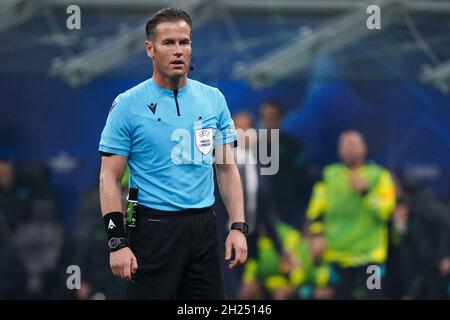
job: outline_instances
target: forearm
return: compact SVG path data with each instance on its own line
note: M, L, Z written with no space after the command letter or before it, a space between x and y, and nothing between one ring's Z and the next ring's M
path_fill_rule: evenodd
M104 215L110 212L123 212L124 210L121 197L122 197L120 181L116 181L115 179L108 177L104 177L100 179L100 199L102 215Z
M306 229L308 233L313 234L323 234L323 216L325 212L326 204L326 186L324 182L319 182L314 185L311 199L308 205L307 211L306 215L307 221Z
M221 195L229 216L231 222L241 222L245 221L243 199L243 192L239 172L235 164L222 164L217 166L218 179L218 183Z

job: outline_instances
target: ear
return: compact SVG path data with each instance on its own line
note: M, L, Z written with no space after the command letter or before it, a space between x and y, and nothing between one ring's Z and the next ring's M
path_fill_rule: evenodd
M145 46L148 57L150 57L152 60L154 57L154 49L153 42L149 40L146 40L145 42Z

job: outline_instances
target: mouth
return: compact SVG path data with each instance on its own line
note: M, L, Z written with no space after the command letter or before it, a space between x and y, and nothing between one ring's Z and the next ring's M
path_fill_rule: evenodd
M179 59L177 60L172 60L174 61L170 62L170 65L176 68L180 68L184 66L184 64L183 60L179 60Z

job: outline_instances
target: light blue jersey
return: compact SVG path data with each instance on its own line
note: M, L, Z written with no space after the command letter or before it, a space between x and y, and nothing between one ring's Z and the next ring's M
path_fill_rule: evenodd
M213 146L236 142L236 135L230 113L224 97L219 90L188 78L186 85L178 90L170 90L160 87L151 78L119 95L114 101L101 136L99 151L103 154L114 154L128 157L128 165L130 169L130 187L138 187L138 203L151 208L168 211L179 211L192 208L202 208L210 206L214 203L213 158Z

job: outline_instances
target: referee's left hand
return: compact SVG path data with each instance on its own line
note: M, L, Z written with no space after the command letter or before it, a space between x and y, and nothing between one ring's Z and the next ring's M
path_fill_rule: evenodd
M241 264L245 263L247 256L247 244L245 235L241 231L237 230L231 230L227 238L225 245L225 260L229 260L229 269L231 269ZM235 255L234 260L230 260L231 259L232 251L234 248Z

